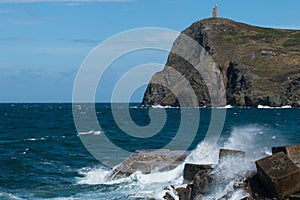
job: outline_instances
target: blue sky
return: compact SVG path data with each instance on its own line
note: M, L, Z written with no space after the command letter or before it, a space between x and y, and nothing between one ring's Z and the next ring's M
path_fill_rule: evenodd
M195 21L211 16L211 8L218 3L220 16L255 25L281 28L300 29L300 1L265 1L253 0L249 1L217 0L104 0L49 1L39 0L0 0L0 102L71 102L73 86L77 71L89 52L101 42L113 35L129 29L145 27L162 27L180 31L187 27ZM119 60L112 70L108 72L105 84L107 88L100 88L97 94L96 101L106 102L110 101L109 87L124 73L124 69L129 69L135 65L149 62L166 63L167 52L145 52L135 55L138 59L129 55L127 59ZM141 101L144 87L133 96L133 101Z

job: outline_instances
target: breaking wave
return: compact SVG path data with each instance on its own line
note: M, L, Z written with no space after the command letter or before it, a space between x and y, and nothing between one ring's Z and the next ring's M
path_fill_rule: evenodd
M268 106L258 105L258 107L256 108L263 109L281 109L292 108L292 106L286 105L287 106L276 107L272 107Z
M216 166L212 173L214 177L219 180L219 184L215 185L211 193L203 198L206 199L217 199L226 196L230 199L238 199L247 196L246 192L240 189L235 189L235 186L243 182L244 178L250 173L255 171L255 166L254 161L271 153L271 147L278 144L276 132L266 128L254 125L248 125L250 126L237 127L233 128L228 137L224 140L225 142L219 144L203 159L199 150L212 149L204 143L200 143L196 149L192 151L184 163L171 171L161 172L153 172L150 174L144 174L137 172L126 178L113 181L109 181L105 179L106 175L110 173L110 170L101 168L83 169L79 172L84 176L78 180L77 184L88 184L92 185L99 184L104 184L108 185L117 184L117 190L125 192L129 197L140 196L138 197L149 198L162 199L169 186L179 187L186 186L183 182L183 171L185 163L204 164L218 164L219 150L222 148L245 151L246 153L246 157L243 161L231 160L229 159Z
M79 132L78 135L100 135L101 133L101 131L95 131L91 130L93 131L83 132Z

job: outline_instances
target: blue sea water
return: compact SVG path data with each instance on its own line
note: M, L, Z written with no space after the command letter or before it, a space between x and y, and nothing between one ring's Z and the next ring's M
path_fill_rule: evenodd
M113 117L110 104L96 104L97 117L103 130L97 130L93 127L83 133L76 130L72 113L72 104L0 104L0 199L139 199L162 198L166 185L182 185L181 169L167 173L156 173L145 175L137 173L123 180L109 181L105 180L105 176L112 170L92 156L90 152L86 149L80 138L104 134L117 146L129 152L133 152L138 149L157 149L162 148L174 138L180 126L182 112L180 108L166 108L167 119L159 133L151 137L141 138L130 136L119 128ZM228 148L246 151L249 155L249 162L271 153L271 146L300 144L300 109L295 108L275 109L240 108L227 108L226 113L226 119L216 149L205 162L212 162L216 157L217 148ZM200 118L196 136L189 148L194 156L189 161L202 162L196 158L199 150L198 146L203 140L209 127L212 112L211 108L192 108L200 110ZM129 109L132 119L136 124L142 127L150 123L149 108L140 108L136 105L131 105ZM212 197L217 197L229 189L223 186L216 189ZM122 161L121 156L114 152L110 152L105 159L114 159ZM245 171L254 169L250 164L241 168ZM222 176L232 176L224 167ZM238 198L232 194L232 199ZM223 123L217 121L213 123Z

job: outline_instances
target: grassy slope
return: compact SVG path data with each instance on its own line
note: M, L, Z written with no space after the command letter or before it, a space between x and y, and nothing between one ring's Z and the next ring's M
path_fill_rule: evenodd
M223 63L227 60L237 59L246 65L253 66L253 72L260 77L258 85L261 85L270 89L268 91L277 90L281 82L289 76L300 73L300 30L286 30L270 28L265 28L247 25L248 24L239 23L226 19L219 19L219 24L216 29L220 33L215 35L213 46L216 52L213 56L214 60L220 63ZM207 19L208 21L212 21L214 19Z

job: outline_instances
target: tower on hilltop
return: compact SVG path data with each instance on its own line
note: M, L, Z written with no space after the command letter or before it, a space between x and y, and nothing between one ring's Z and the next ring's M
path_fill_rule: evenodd
M213 18L217 18L218 16L218 5L216 5L213 9L212 14Z

